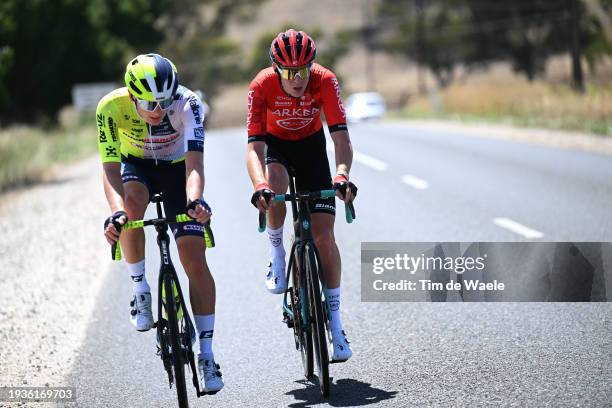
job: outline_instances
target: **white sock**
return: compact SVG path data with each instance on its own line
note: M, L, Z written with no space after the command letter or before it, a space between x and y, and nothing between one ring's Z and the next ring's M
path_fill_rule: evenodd
M286 255L283 243L283 226L277 229L272 229L267 225L267 231L270 242L270 256L271 260L279 258L285 259L285 253Z
M324 292L325 296L329 309L330 319L329 323L331 332L332 332L332 337L343 329L342 323L340 315L340 287L332 289L324 287Z
M146 280L145 271L145 261L144 259L141 261L133 264L127 263L127 268L130 274L132 282L133 289L133 293L140 294L150 292L150 287Z
M200 348L199 359L213 360L212 340L213 341L214 326L215 316L213 313L208 315L194 315L195 323L199 337L200 341Z

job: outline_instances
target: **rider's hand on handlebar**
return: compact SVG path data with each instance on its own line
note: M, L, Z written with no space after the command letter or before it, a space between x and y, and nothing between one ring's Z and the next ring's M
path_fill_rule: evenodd
M121 231L121 227L128 221L128 217L126 211L117 211L106 219L104 223L104 234L107 241L111 245L118 241Z
M357 194L357 187L353 183L349 181L347 176L343 174L337 174L333 181L333 189L336 190L336 196L342 200L346 203L352 202L355 198Z
M266 212L270 207L270 200L275 194L269 185L269 184L264 182L259 184L255 187L255 191L251 198L251 203L261 212Z
M193 218L200 223L204 224L210 220L212 213L210 206L202 199L197 199L192 201L187 205L186 210L187 214L192 218Z

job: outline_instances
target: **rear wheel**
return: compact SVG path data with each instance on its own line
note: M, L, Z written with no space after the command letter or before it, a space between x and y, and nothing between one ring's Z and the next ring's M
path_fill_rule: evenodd
M326 317L323 308L319 279L319 272L314 249L308 244L305 249L304 258L306 278L308 287L311 322L312 341L314 345L314 349L317 363L320 389L323 396L325 397L329 396L329 357L327 345L327 333L325 327Z
M174 294L173 283L173 278L169 273L164 277L165 299L165 305L168 321L168 331L170 342L171 355L179 407L184 408L188 408L188 399L186 387L184 368L184 354L182 344L183 333L179 329L179 323L177 313L177 307L174 296L168 294Z

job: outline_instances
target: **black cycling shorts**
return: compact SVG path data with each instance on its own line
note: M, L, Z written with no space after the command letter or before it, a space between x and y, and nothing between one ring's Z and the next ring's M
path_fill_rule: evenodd
M149 200L151 201L154 194L161 193L163 198L163 205L166 217L173 217L180 213L185 213L187 201L185 186L186 186L185 161L175 163L158 161L157 166L155 160L151 160L132 158L127 158L123 156L121 166L121 172L123 184L134 180L144 184L149 193ZM183 223L170 223L170 227L175 239L185 235L200 236L204 239L204 230L202 225L194 220Z
M322 127L319 131L304 139L296 141L289 141L280 139L268 133L265 139L267 147L265 156L266 164L279 163L283 165L289 173L295 175L296 187L297 192L305 192L332 189L332 181L326 149L326 141L324 132ZM335 197L310 201L310 213L327 213L335 216Z

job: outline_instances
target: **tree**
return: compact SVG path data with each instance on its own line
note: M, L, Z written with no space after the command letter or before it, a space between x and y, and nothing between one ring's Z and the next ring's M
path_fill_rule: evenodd
M31 121L45 117L52 119L57 110L70 101L71 89L74 83L106 80L119 78L129 54L133 53L133 47L151 47L163 38L161 33L152 28L154 22L165 8L170 0L135 0L127 2L108 0L51 0L47 1L27 0L4 0L0 8L0 44L5 44L0 59L3 64L0 73L3 82L4 98L0 98L2 106L0 117L6 121Z
M214 96L224 84L236 82L242 80L244 76L240 45L224 36L229 21L243 19L256 14L258 6L266 0L181 0L174 2L159 22L160 29L167 34L166 38L159 49L176 63L182 82L187 84L191 87L203 89L210 99Z
M591 22L583 18L583 6L576 0L517 0L510 2L492 2L488 0L415 0L411 1L381 0L377 15L385 29L381 30L380 39L388 51L402 55L428 67L436 77L440 86L444 87L453 80L455 67L460 64L468 69L476 68L497 60L509 60L516 71L522 73L531 81L542 74L549 56L571 51L575 61L579 62L582 49L590 50L597 38L601 40L601 29L595 31ZM580 64L575 62L575 81L579 80Z

